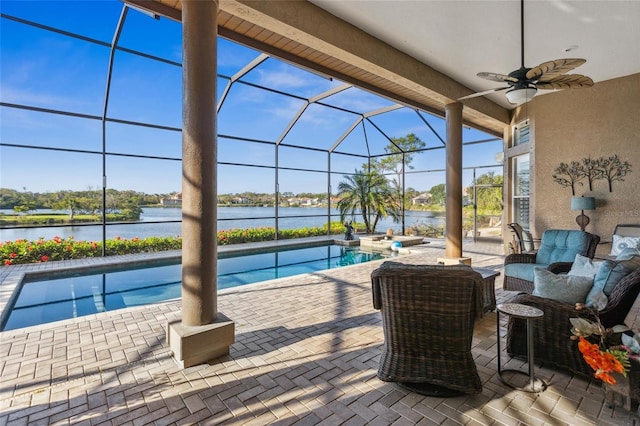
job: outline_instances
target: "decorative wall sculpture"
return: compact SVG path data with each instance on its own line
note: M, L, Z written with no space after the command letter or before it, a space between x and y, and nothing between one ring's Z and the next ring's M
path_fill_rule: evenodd
M624 177L631 172L631 164L627 161L620 160L617 154L608 157L602 157L598 159L584 158L581 162L577 161L572 161L569 163L561 163L555 170L553 177L554 181L564 187L570 187L572 191L572 195L576 195L575 192L576 185L585 185L582 181L586 179L589 191L592 191L594 182L598 180L607 180L609 192L612 192L612 185L614 181L624 181Z

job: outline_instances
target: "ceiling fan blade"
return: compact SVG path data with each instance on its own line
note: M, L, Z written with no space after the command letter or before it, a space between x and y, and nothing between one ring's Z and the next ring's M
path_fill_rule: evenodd
M504 74L493 73L487 72L481 72L477 74L477 76L488 80L500 82L514 82L514 83L518 82L518 79L509 76Z
M559 89L582 88L594 86L594 84L591 78L580 74L570 74L566 75L561 75L550 78L543 81L539 81L535 84L538 89L548 90Z
M500 91L505 90L510 88L510 86L506 86L508 87L497 88L475 93L457 99L460 100L464 100L477 97L483 96L491 93Z
M567 58L569 59L561 59L545 62L529 70L526 74L526 78L533 81L544 78L545 75L554 76L564 74L585 63L586 59Z

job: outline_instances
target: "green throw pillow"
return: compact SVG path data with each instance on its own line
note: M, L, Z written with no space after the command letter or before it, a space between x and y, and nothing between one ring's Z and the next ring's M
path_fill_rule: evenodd
M545 269L536 267L534 270L534 286L533 295L554 300L573 304L578 303L585 303L588 294L593 286L593 278L576 275L557 275Z

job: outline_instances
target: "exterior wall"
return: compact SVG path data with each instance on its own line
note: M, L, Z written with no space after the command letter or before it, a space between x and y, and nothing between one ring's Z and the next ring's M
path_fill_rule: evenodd
M581 161L585 158L595 159L616 154L621 160L631 162L631 172L624 177L624 181L614 181L610 193L606 180L596 180L590 192L586 179L575 187L576 196L592 196L596 198L596 210L584 213L592 219L586 230L599 235L604 242L610 242L615 225L619 223L640 223L640 73L625 77L601 82L591 88L560 91L536 97L533 101L517 110L512 120L512 125L526 118L530 119L533 141L530 146L520 146L506 150L505 175L510 177L509 157L527 151L531 153L532 186L531 207L531 227L534 237L551 228L579 229L574 219L579 213L570 209L571 188L563 187L554 181L553 174L561 162ZM606 253L610 249L609 245L601 244L597 253Z

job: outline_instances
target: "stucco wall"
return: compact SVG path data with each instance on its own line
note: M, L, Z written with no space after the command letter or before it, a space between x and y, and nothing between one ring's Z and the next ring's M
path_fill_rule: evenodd
M581 161L589 157L594 159L616 155L622 160L631 163L631 172L624 177L624 181L615 181L612 185L612 192L609 192L607 180L596 180L591 191L586 180L575 186L575 194L596 197L596 211L584 212L592 219L586 230L600 235L603 241L610 241L616 223L640 223L640 73L625 77L598 83L593 88L560 91L536 97L526 111L521 109L517 114L522 117L527 112L531 122L534 141L531 147L534 196L532 200L532 228L535 235L539 235L547 228L579 229L574 218L580 213L570 210L571 189L563 187L554 181L553 174L561 162ZM609 246L601 245L598 252L608 251Z

